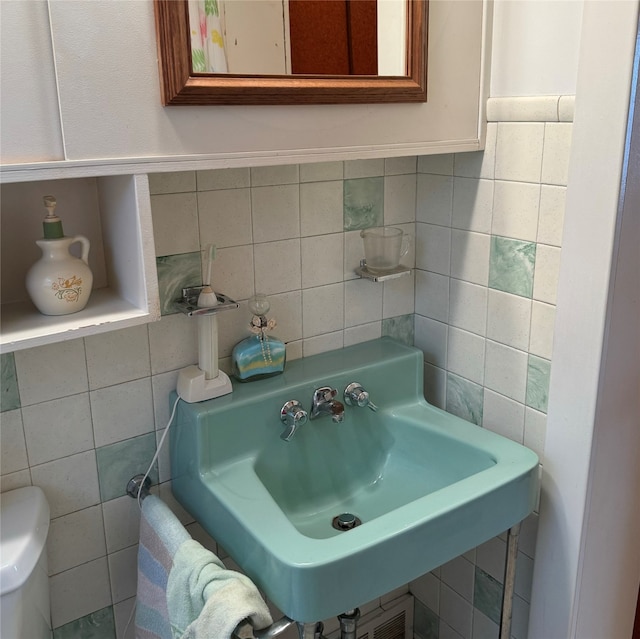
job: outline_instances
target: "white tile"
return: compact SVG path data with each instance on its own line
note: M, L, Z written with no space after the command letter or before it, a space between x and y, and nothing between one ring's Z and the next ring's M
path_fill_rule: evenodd
M486 350L486 356L484 385L488 388L524 404L526 391L528 356L526 352L514 349L487 339Z
M566 186L568 179L569 160L573 127L572 123L546 123L545 127L541 182L548 184L561 185Z
M299 182L299 169L298 165L278 165L276 166L271 166L255 167L251 168L251 184L253 187L258 186L292 184Z
M520 182L504 182L496 181L494 193L494 205L492 227L492 234L528 241L535 241L537 236L540 193L540 185Z
M471 639L472 621L473 608L471 604L443 583L441 588L440 601L440 618L454 630L465 639ZM439 637L443 637L442 632Z
M451 224L453 193L453 177L427 174L417 174L416 221L447 226Z
M516 564L515 589L515 593L525 601L530 603L531 597L531 592L533 569L533 560L522 552L518 552Z
M455 278L480 285L487 286L489 277L490 247L490 239L489 235L453 229L451 233L451 276Z
M449 277L438 274L420 270L416 270L415 275L415 312L426 317L447 323L449 315Z
M404 175L398 175L386 176L384 179L384 225L392 225L414 222L416 218L416 174Z
M566 187L557 186L541 185L539 218L537 241L543 243L556 246L561 246L563 230L565 205L566 203Z
M214 291L223 293L237 301L247 299L254 294L254 257L252 245L246 245L219 249L216 253L216 258L212 265L211 285ZM203 272L206 278L207 262L203 262Z
M343 281L344 245L343 233L334 233L336 234L301 238L301 278L302 288L309 288Z
M238 168L218 169L197 171L197 190L202 191L220 189L242 188L250 186L250 169L247 167Z
M302 298L303 318L303 337L307 338L344 329L344 284L340 283L309 289L304 289Z
M341 180L343 179L343 162L339 161L328 162L304 164L300 165L299 170L301 183L306 182Z
M342 232L344 227L343 206L343 180L338 181L312 182L300 185L300 232L303 237L308 236Z
M104 522L104 529L107 553L111 553L136 544L139 538L140 512L137 501L126 495L101 504Z
M268 295L301 289L301 251L299 239L291 239L254 245L255 282L256 292L260 292Z
M496 143L498 124L492 122L487 124L485 144L484 151L459 153L455 154L454 165L454 175L463 177L482 178L493 180L495 172L495 159Z
M143 325L104 333L85 338L85 345L89 385L92 390L136 379L151 375L148 332L147 325Z
M220 313L218 319L218 358L230 357L233 348L237 343L250 335L249 325L252 315L248 309L247 302L241 302L238 309Z
M176 193L176 194L151 195L151 203L156 257L196 251L200 248L198 224L198 213L196 193Z
M418 156L417 169L418 173L436 174L443 175L453 175L453 168L454 158L453 154L436 154L432 155Z
M573 122L574 118L575 110L575 95L563 95L559 97L558 110L558 118L560 122Z
M401 157L385 158L384 165L385 175L415 174L417 170L417 160L416 156L405 156Z
M416 347L423 351L425 362L426 362L444 369L446 367L447 349L447 336L448 326L443 323L423 317L420 315L415 315L415 332L414 341Z
M0 414L0 470L3 475L14 473L21 470L27 469L29 465L27 457L27 452L22 417L20 409L7 411Z
M452 213L452 226L459 229L487 233L491 232L492 217L494 196L494 180L455 177L454 181Z
M162 317L160 321L154 322L149 325L149 334L151 366L152 375L178 369L197 363L198 358L197 341L197 327L192 318L182 314L175 314Z
M295 185L264 186L251 189L253 236L254 242L268 242L300 237L300 220L299 187Z
M55 628L112 604L109 583L109 574L106 556L86 563L54 576L49 579L51 599L52 624Z
M526 639L528 635L528 631L530 608L530 604L525 601L519 596L514 596L513 605L512 628L512 636L516 639Z
M524 439L524 405L497 393L485 388L484 392L483 411L483 427L496 433L522 444Z
M558 95L542 96L492 97L487 100L487 119L496 122L540 122L557 121L558 115Z
M506 123L500 122L498 127L496 147L495 180L510 180L535 183L540 182L542 160L544 129L545 123Z
M286 355L287 361L291 361L303 358L303 342L301 339L296 341L286 343Z
M440 619L438 631L438 639L469 639L456 631L450 626L445 622Z
M424 575L409 583L409 588L414 597L427 606L433 611L437 613L439 610L440 581L431 572Z
M196 175L194 171L183 171L178 172L152 173L148 175L150 195L170 193L176 193L196 191Z
M209 244L214 244L219 248L249 244L253 241L251 215L251 191L247 188L199 192L197 196L200 236L200 243L203 247Z
M335 331L337 332L328 333L304 339L303 342L303 351L304 357L309 357L321 353L339 349L343 347L343 331Z
M118 603L113 606L114 617L116 629L116 639L135 639L135 621L134 623L136 597L133 597Z
M111 586L112 599L114 603L120 602L136 595L137 579L137 545L136 545L108 555L109 570Z
M90 392L91 409L95 443L96 448L150 432L154 429L153 403L151 387L151 377L141 379Z
M484 378L485 356L485 339L473 333L461 330L451 326L448 332L447 363L447 370L472 381L482 385Z
M58 518L52 519L48 535L47 546L49 573L53 575L87 562L102 557L106 554L106 549L101 505L96 505Z
M477 547L476 552L476 565L483 571L501 583L504 581L504 574L506 559L506 542L498 537L494 537Z
M423 388L425 399L431 404L444 410L446 405L446 371L442 369L425 362L424 367L424 381Z
M487 324L487 337L502 344L521 350L527 350L529 342L531 318L531 300L518 296L495 290L489 290L488 299Z
M446 275L450 273L451 229L444 227L430 224L418 223L416 226L416 268L430 271Z
M537 244L536 251L533 292L533 299L552 304L556 304L557 296L557 287L560 268L561 248L541 244Z
M538 456L541 462L544 464L544 449L546 434L546 430L547 416L544 414L529 407L525 407L524 445L534 451Z
M483 614L476 608L474 608L473 615L473 626L472 639L499 639L499 626L494 622Z
M415 271L408 276L404 276L400 278L390 280L383 283L383 320L401 315L413 314L415 309Z
M40 465L31 468L33 484L41 487L45 494L50 507L50 514L52 519L98 504L100 499L96 459L94 449Z
M360 325L344 329L344 345L345 347L356 344L377 339L381 337L381 320L369 323Z
M522 523L519 540L519 551L534 559L537 540L539 521L539 516L533 511ZM526 414L525 416L525 424L526 422ZM527 408L526 411L531 410Z
M453 326L484 336L486 330L488 288L454 279L450 279L449 323Z
M344 280L355 279L359 277L355 272L355 269L360 266L360 262L364 257L364 251L363 240L360 235L360 230L344 232Z
M441 581L451 588L469 602L473 602L474 580L474 565L463 557L460 556L442 565L441 570Z
M82 338L19 351L14 353L21 402L23 406L80 393L88 390L88 383L84 344Z
M529 346L529 353L551 360L552 354L553 340L555 321L555 306L533 300L531 315L531 332Z
M382 318L382 308L383 288L380 284L364 279L348 281L344 285L345 303L344 307L345 311L345 327L349 327L381 320Z
M277 324L272 334L285 342L295 341L302 338L302 295L301 291L294 291L270 296L269 300L271 307L268 316L276 320Z
M2 474L0 478L0 493L5 492L19 488L32 485L30 471L27 469L11 473Z
M37 465L94 448L94 442L91 413L88 392L30 406L23 409L23 415L26 443L31 465Z
M368 159L364 160L352 160L344 162L344 179L350 179L383 176L384 174L384 159Z

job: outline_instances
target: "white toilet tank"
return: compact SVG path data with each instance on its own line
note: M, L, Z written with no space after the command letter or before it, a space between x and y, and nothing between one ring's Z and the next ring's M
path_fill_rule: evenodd
M0 639L42 639L51 637L50 610L46 551L45 547L49 526L49 507L41 488L29 486L0 494Z

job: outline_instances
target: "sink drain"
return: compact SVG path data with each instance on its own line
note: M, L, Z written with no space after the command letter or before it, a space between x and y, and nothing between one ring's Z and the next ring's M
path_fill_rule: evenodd
M333 528L341 531L345 531L354 528L363 522L356 516L350 513L343 513L333 518L332 523Z

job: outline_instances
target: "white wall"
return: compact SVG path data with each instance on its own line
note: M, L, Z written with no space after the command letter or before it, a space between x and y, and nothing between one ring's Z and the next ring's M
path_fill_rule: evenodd
M493 44L490 92L491 97L507 97L545 95L575 95L583 0L495 0L494 11Z

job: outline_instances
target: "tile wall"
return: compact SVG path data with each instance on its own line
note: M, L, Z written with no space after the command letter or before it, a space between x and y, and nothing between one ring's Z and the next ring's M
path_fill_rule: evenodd
M527 445L543 459L549 379L572 122L509 122L489 123L485 153L419 157L417 171L415 344L425 352L425 394L430 402L470 421ZM416 598L416 637L423 639L493 639L498 637L505 552L505 538L496 538L409 585ZM518 561L512 635L517 639L526 639L537 522L534 514L524 524Z
M218 246L212 281L214 288L240 301L240 309L220 315L220 364L228 370L231 347L247 334L247 299L258 290L269 295L278 326L274 333L285 341L291 360L389 334L419 347L425 352L425 391L431 403L530 446L542 457L554 314L571 124L558 122L490 123L486 151L479 153L150 175L155 240L163 318L152 324L2 356L1 491L33 483L45 489L52 511L48 550L55 637L123 637L135 596L135 567L138 515L135 501L124 495L127 479L147 468L169 417L168 394L175 386L178 370L197 361L194 321L174 312L171 302L181 287L202 282L202 249L212 242ZM505 543L498 537L409 585L416 598L415 635L420 639L475 639L496 637ZM379 285L357 278L353 272L363 254L359 228L383 224L399 225L415 236L414 248L404 260L417 268L412 276ZM524 526L519 558L513 636L525 638L536 527L534 516ZM161 497L171 504L195 537L216 547L171 497L168 456L162 453L153 474Z

